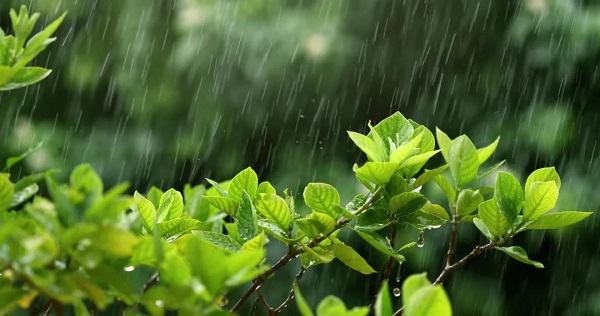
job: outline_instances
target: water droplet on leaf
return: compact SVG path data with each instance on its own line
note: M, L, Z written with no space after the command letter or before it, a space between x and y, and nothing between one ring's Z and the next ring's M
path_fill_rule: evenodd
M397 297L399 297L401 293L401 290L398 288L393 288L393 292L392 290L394 296Z

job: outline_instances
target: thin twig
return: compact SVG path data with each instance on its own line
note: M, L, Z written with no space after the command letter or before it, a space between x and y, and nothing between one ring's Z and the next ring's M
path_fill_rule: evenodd
M297 286L298 285L300 280L306 271L304 267L302 267L300 271L296 275L291 289L289 293L287 298L275 309L274 308L275 315L279 314L282 310L286 308L291 300L294 298L295 294L295 286Z
M389 256L388 259L384 272L381 279L379 288L380 288L382 283L387 280L389 280L389 279L394 262L396 260L393 256ZM395 222L391 227L390 240L390 244L393 249L395 246L397 232L397 228ZM374 308L378 292L376 292L376 293L372 299L370 305L369 304L370 313L374 312Z
M434 285L442 284L444 281L452 272L461 267L478 255L485 251L493 249L502 243L502 241L492 241L485 245L475 247L470 253L455 263L449 266L445 267L433 284ZM392 315L394 316L399 316L403 314L404 307L402 307Z
M448 248L446 264L445 267L450 267L453 263L454 256L456 244L456 238L457 234L458 218L456 211L456 209L453 209L452 216L451 230L449 244Z
M259 287L263 283L275 272L284 266L290 261L306 251L303 247L299 247L294 249L290 248L287 254L283 257L270 268L257 277L249 288L229 311L231 312L236 312L241 306ZM337 222L333 230L325 234L320 235L316 237L306 245L309 248L314 248L322 241L326 239L337 230L347 225L350 221L349 219L342 217ZM354 214L357 216L366 211L377 198L384 188L382 185L377 190L373 192L365 202Z

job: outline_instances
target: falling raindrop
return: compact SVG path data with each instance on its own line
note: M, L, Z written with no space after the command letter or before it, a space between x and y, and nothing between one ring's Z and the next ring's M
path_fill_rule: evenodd
M417 246L421 248L422 247L423 247L425 243L424 238L424 231L420 231L419 234L419 236L417 240Z
M394 296L397 297L399 297L401 293L401 290L398 288L397 287L393 288L393 292L392 290Z

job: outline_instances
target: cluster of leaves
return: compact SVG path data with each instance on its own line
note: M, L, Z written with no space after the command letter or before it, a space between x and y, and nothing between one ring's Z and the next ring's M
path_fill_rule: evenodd
M483 251L497 249L520 261L542 268L541 263L530 260L522 247L500 247L516 234L529 229L554 229L579 222L591 214L587 212L551 212L557 201L561 181L553 167L535 170L527 179L524 190L516 177L507 172L496 172L495 187L482 186L480 180L495 172L502 162L480 171L482 164L493 154L499 140L478 150L466 135L451 139L438 129L435 136L426 127L395 113L369 129L368 135L349 132L350 139L366 154L368 161L352 169L367 193L357 195L350 203L343 205L337 189L327 183L309 183L303 191L303 201L310 210L307 215L296 212L294 197L287 191L280 193L267 181L260 182L256 173L249 167L225 183L208 180L210 187L186 185L181 193L174 189L163 191L154 187L144 194L127 195L128 184L120 184L105 192L103 183L91 166L84 164L74 169L67 184L58 184L50 171L26 176L13 183L7 171L25 156L10 158L0 176L0 314L8 314L21 310L86 315L118 308L130 315L145 313L160 315L175 310L184 315L233 315L252 294L271 315L280 313L295 298L302 315L313 315L298 287L305 271L336 259L361 274L378 273L358 252L337 237L341 229L350 229L389 259L382 276L381 288L371 306L348 309L340 299L329 295L317 307L317 315L366 315L372 310L378 315L450 315L453 309L441 284L449 274ZM409 276L402 285L402 309L394 310L387 283L391 264L406 261L401 251L414 245L423 246L420 241L396 246L396 226L409 225L419 230L436 229L449 222L451 226L448 256L445 268L433 283L423 274ZM271 307L258 288L280 269L297 258L302 266L291 287L289 296L277 307ZM472 222L491 242L475 247L471 253L455 262L453 256L458 224ZM430 181L436 183L447 197L449 208L431 202L419 190ZM280 260L272 264L266 261L267 245L273 239L284 244L289 250ZM231 290L251 282L250 287L231 308L226 308ZM429 170L423 168L430 158L441 152L446 164ZM38 193L41 181L47 186L48 198Z
M26 65L45 49L51 43L57 38L51 37L62 22L66 13L51 23L44 29L27 40L31 34L36 23L39 17L39 13L35 13L30 16L28 10L25 6L21 6L18 14L13 10L9 11L14 35L6 35L3 29L0 27L0 91L10 90L27 86L37 82L47 77L52 71L41 67L27 67Z

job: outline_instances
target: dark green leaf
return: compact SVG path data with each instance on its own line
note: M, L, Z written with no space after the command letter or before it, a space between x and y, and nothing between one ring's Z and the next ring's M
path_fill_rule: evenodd
M519 182L512 174L505 172L499 172L496 181L496 189L494 197L500 210L510 226L512 225L519 214L524 204L523 191Z
M399 216L404 216L408 215L417 211L427 203L427 199L421 194L414 192L406 192L395 196L390 199L388 209L389 213L393 213Z
M238 227L238 231L242 239L246 241L255 237L258 233L257 218L256 210L248 193L242 190L242 196L238 210L236 218L237 223Z
M592 214L592 212L563 211L565 212L561 212L549 213L544 215L540 217L533 223L527 226L527 229L556 229L562 227L569 226L579 222L583 220Z

